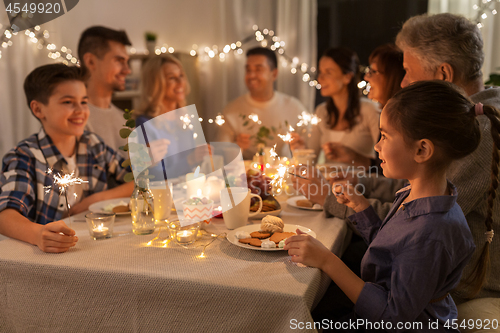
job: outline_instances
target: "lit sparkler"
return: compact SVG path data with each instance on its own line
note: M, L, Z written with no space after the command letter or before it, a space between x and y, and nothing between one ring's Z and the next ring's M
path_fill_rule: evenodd
M299 118L299 122L297 124L298 127L305 126L310 125L308 124L316 125L322 120L317 117L317 116L312 114L305 111L304 111L297 117Z
M186 115L180 117L180 119L183 123L183 129L190 128L188 129L193 129L193 125L191 123L191 119L188 114L184 114Z
M291 134L294 130L295 129L291 126L289 126L289 128L288 132L284 135L278 134L278 135L284 142L289 144L290 154L291 152L291 156L293 159L293 154L292 149L290 144L293 140L293 138Z
M46 192L44 193L49 193L51 189L54 189L54 184L59 190L60 195L64 194L65 198L68 215L70 219L70 224L71 226L70 210L70 206L68 202L67 193L68 186L79 185L85 183L89 182L84 180L75 176L73 171L71 174L62 174L58 172L56 174L50 167L47 171L47 174L53 174L53 185L45 186ZM74 193L75 198L78 196Z

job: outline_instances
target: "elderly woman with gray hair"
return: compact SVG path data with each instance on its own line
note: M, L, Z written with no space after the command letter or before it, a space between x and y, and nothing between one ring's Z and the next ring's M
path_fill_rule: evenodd
M396 44L404 53L404 66L406 74L401 85L404 87L416 81L437 79L452 82L464 90L473 102L487 104L500 108L500 87L483 87L481 68L484 60L483 41L478 27L464 17L446 13L428 16L422 15L411 18L404 24L396 39ZM497 189L490 186L491 178L498 179L498 170L492 174L491 168L494 145L491 134L491 128L487 116L481 115L476 118L480 125L482 139L478 148L474 153L453 163L447 174L447 178L456 185L459 194L457 201L465 215L476 245L472 259L466 267L461 282L453 296L455 301L459 304L470 298L490 298L500 310L500 240L493 236L493 229L500 230L500 195L488 202L488 193ZM379 216L383 219L389 212L395 192L403 187L405 180L395 180L379 177L352 177L348 179L340 179L340 175L335 182L342 183L350 182L358 185L357 189L362 189ZM320 195L311 197L311 201L324 204L326 214L344 219L353 214L353 211L338 203L334 195L330 193L326 198ZM486 264L491 272L486 276L471 276L476 264ZM321 186L324 181L319 174L310 174L309 182ZM483 249L490 252L491 262L479 262ZM494 207L492 219L485 224L489 205ZM478 290L476 286L480 285L486 279L483 289Z

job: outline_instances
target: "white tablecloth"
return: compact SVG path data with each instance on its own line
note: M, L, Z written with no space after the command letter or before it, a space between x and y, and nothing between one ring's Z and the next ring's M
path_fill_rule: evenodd
M131 234L130 217L119 217L115 223L115 232L121 235L105 240L95 241L89 237L85 222L72 222L79 238L76 247L63 254L48 254L31 245L15 240L7 239L0 242L0 332L245 332L291 332L290 320L301 322L312 321L310 311L324 293L330 281L319 269L299 267L290 261L286 251L265 252L246 249L233 245L226 239L217 239L205 250L206 258L198 258L202 247L186 249L172 243L165 248L146 245L156 235L138 236ZM333 218L325 218L324 213L301 210L284 205L282 216L285 223L303 225L315 231L318 239L335 253L341 254L350 238L350 233L344 221ZM221 219L215 219L207 230L217 234L227 231ZM72 218L77 221L84 220L83 213Z

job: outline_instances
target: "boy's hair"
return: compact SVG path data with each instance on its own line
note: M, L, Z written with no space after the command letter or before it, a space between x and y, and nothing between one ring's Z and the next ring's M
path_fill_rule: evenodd
M249 50L246 55L248 59L248 57L254 55L262 55L266 57L268 61L271 70L273 70L277 68L277 58L275 52L269 49L262 47L257 47Z
M387 104L383 112L387 112L389 122L396 130L402 134L405 141L425 139L431 140L436 147L440 147L444 158L442 164L465 157L474 151L480 145L481 133L476 116L476 105L452 84L441 80L433 81L420 81L400 90ZM488 232L492 232L493 218L493 207L499 182L498 178L500 157L500 114L496 108L488 105L480 106L480 108L491 124L491 134L493 142L491 172L491 183L488 192L488 208L485 223ZM470 293L466 296L472 297L477 294L486 280L489 269L489 242L485 241L481 254L472 273L466 280L466 287Z
M129 38L124 30L115 30L101 26L94 26L85 30L81 36L78 45L78 55L81 67L85 67L83 58L86 53L92 53L100 59L109 51L110 47L108 41L114 41L126 45L131 45Z
M24 82L24 89L28 105L33 114L30 104L34 100L38 101L46 105L56 86L62 82L71 81L80 81L84 82L84 80L81 69L77 67L71 67L61 64L51 64L47 65L41 66L33 70L26 78Z

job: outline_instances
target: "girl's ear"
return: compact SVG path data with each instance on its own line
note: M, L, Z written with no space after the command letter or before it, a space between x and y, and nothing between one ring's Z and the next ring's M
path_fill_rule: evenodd
M422 163L426 162L431 159L435 152L435 147L431 140L426 139L422 139L417 142L417 148L414 156L414 160L418 163Z

